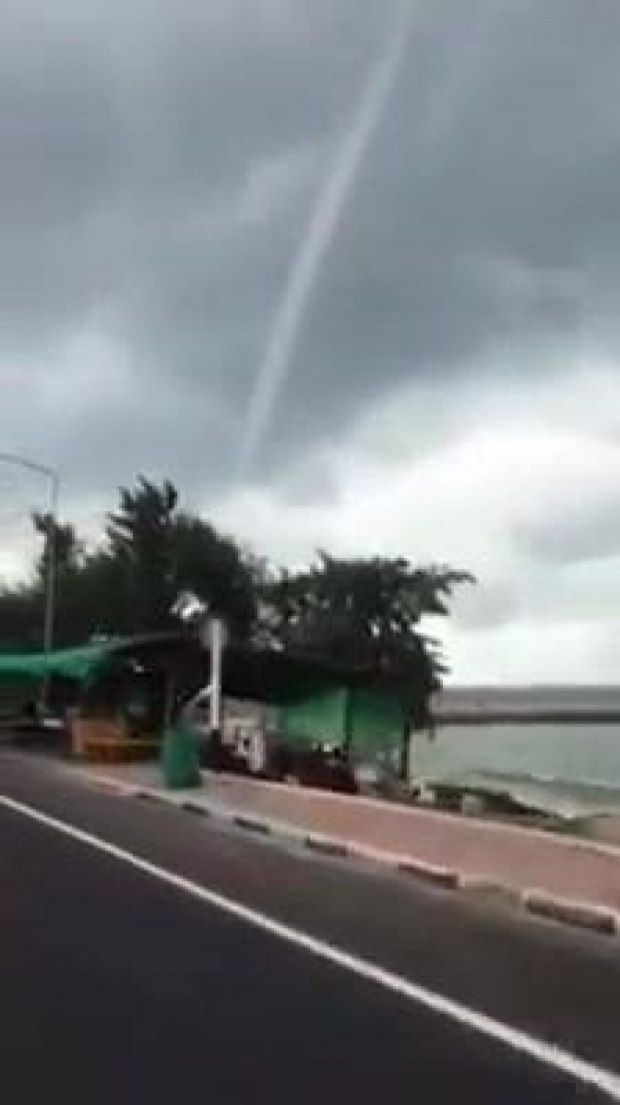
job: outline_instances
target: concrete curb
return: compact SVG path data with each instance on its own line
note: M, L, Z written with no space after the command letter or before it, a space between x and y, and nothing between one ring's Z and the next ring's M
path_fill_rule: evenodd
M420 861L408 859L397 862L397 869L399 873L431 885L447 890L458 890L460 886L460 875L456 870L430 865Z
M184 811L205 818L209 818L212 816L211 811L206 808L199 803L189 800L185 800L180 803L180 808Z
M459 891L473 901L477 901L502 908L508 908L514 910L522 909L522 901L523 891L513 885L503 884L484 876L466 874L459 877Z
M552 841L558 847L610 856L620 859L620 845L552 832L547 829L511 825L503 821L494 821L487 818L469 816L465 819L467 824L478 824L487 831L503 836L526 832L529 838L537 838L546 842ZM340 804L346 804L354 802L356 806L385 809L385 799L368 795L360 794L354 796L323 791L317 792L312 788L260 779L252 781L251 786L261 788L266 791L282 792L283 790L306 793L320 793L323 798L328 796L330 801ZM462 814L428 805L423 807L417 806L413 809L406 806L394 808L392 812L397 812L406 817L413 812L426 818L442 821L464 820ZM221 785L223 776L203 768L201 773L206 784L212 779ZM240 782L240 777L232 777L233 784Z
M271 828L270 823L247 816L239 814L235 814L232 818L233 824L245 831L263 835L271 835Z
M429 864L407 856L389 853L346 840L310 833L288 823L253 817L239 810L216 804L202 798L200 802L169 792L127 784L110 777L89 775L88 780L106 792L169 806L234 827L244 832L296 844L315 854L333 858L363 861L443 891L454 891L502 905L507 905L535 917L607 936L620 936L620 912L590 903L559 898L535 888L522 889L487 878Z
M342 858L353 858L353 851L351 846L348 842L314 835L308 835L303 838L302 843L309 850L316 853L328 856Z
M536 916L606 935L620 935L620 916L611 910L584 902L556 898L536 890L528 890L522 894L522 905L527 912Z
M92 776L85 774L86 780L98 790L124 797L137 797L139 788L132 784L127 784L109 777L92 775Z

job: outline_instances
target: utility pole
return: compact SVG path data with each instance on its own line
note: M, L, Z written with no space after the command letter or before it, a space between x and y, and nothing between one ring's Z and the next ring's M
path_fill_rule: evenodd
M45 568L45 582L44 615L42 635L43 651L47 659L53 650L56 608L57 557L56 538L60 491L60 477L55 469L18 454L8 453L0 453L0 463L12 465L44 477L49 483L49 511L50 525L46 544L47 561ZM42 705L46 702L49 677L46 673L42 689Z

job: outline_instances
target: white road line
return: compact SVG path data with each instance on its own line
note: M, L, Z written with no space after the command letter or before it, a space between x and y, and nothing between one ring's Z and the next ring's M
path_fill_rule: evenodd
M620 1102L620 1074L603 1069L571 1053L417 984L397 974L207 888L69 823L51 816L36 808L0 794L0 805L99 852L118 860L228 915L330 964L355 975L457 1024L463 1028L480 1034L581 1083L594 1087L612 1100Z

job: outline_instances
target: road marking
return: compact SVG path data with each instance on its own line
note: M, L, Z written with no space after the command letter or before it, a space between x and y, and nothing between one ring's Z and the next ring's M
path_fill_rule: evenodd
M0 805L99 852L122 862L228 915L330 964L355 975L457 1024L463 1028L485 1036L576 1081L593 1087L615 1101L620 1101L620 1074L606 1070L565 1050L413 982L376 964L284 923L145 859L108 841L24 803L0 794Z

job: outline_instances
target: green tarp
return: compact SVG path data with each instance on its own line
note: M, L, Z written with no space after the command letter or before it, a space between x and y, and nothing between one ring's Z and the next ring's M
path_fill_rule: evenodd
M352 747L370 756L391 747L399 748L407 721L407 709L397 696L359 689L341 688L335 691L313 697L301 702L281 707L277 713L277 728L290 744L304 745L314 741L343 745L348 731Z
M39 680L50 676L54 676L81 681L89 678L109 657L115 646L113 642L56 651L49 653L0 654L0 680L21 679L30 679Z
M277 711L277 731L287 738L287 743L304 745L319 740L330 743L341 744L344 738L346 711L346 699L347 693L344 688L332 692L316 695L306 700L280 707Z
M388 748L399 748L402 742L403 732L408 724L409 710L399 698L394 695L357 689L352 692L352 745L357 750L363 750L365 754L373 755Z
M224 656L224 695L272 703L277 706L278 730L292 743L307 744L314 741L343 745L348 733L354 748L368 755L398 747L407 721L407 710L402 699L393 690L362 687L364 674L354 670L350 674L357 684L347 687L342 673L330 666L296 656L289 656L272 651L230 646ZM58 677L85 683L93 681L113 662L123 663L133 658L148 667L153 663L199 685L208 677L208 658L196 639L176 634L152 634L128 639L111 639L94 644L46 653L0 654L0 682L41 681L47 677Z

